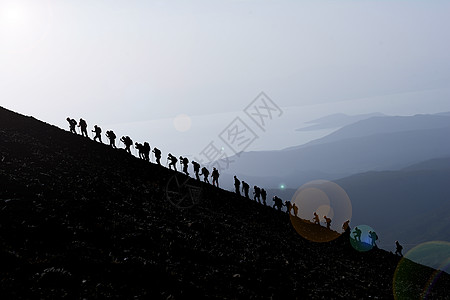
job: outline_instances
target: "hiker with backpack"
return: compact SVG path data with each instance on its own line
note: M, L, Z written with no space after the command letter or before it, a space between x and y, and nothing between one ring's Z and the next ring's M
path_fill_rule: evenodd
M106 132L106 136L109 140L110 141L110 145L112 148L116 148L115 141L116 137L115 133L111 130L107 131Z
M138 151L138 154L140 159L144 159L145 158L144 153L144 148L143 144L135 142L135 149L139 150Z
M144 160L148 162L150 161L150 152L151 148L149 143L148 142L144 142L143 146L143 150Z
M132 146L133 142L129 136L121 136L123 137L119 140L124 144L125 148L125 150L130 154L131 154L131 150L130 147Z
M97 138L98 140L99 138L99 142L102 143L101 137L101 133L102 131L100 127L96 125L94 125L94 130L91 131L95 133L94 140L95 142Z
M199 174L200 168L200 164L194 161L190 162L192 163L194 170L194 174L195 172L196 179L200 181Z
M260 189L259 187L255 185L254 188L254 193L253 191L254 197L253 201L254 199L254 201L258 201L258 203L261 203L260 196Z
M235 190L236 194L240 196L241 195L240 192L240 186L241 182L240 181L236 176L235 174L234 176L234 182Z
M283 207L282 199L277 196L274 196L273 199L274 205L273 203L273 208L275 208L276 207L278 211L281 211L282 205Z
M314 214L314 218L313 216L314 224L320 225L320 221L319 217L315 211Z
M330 217L329 219L327 216L324 216L325 222L326 220L326 225L327 229L330 229L331 221L332 221Z
M189 160L185 157L180 156L180 161L183 166L183 171L187 176L189 175L188 170L188 166Z
M378 240L378 236L377 236L376 232L372 231L369 231L369 237L371 240L371 245L372 247L376 247L376 241Z
M204 167L200 170L203 172L199 175L203 175L204 177L204 181L205 183L209 183L208 177L209 175L209 170L205 167Z
M298 217L298 207L294 202L292 205L292 208L294 212L294 216L297 217Z
M156 161L156 163L159 165L161 165L160 161L161 157L161 151L159 149L155 147L152 151L155 155Z
M211 176L213 179L213 187L214 185L218 187L219 187L218 179L220 175L219 174L218 170L214 167L213 166L213 171L211 175Z
M266 201L267 193L263 187L261 190L261 196L263 203L264 206L268 206L267 205Z
M85 120L81 118L80 119L80 120L78 124L78 128L79 126L81 130L81 135L86 137L89 138L87 131L87 124Z
M291 202L289 201L285 201L284 205L286 208L286 213L289 215L291 215L291 207L292 209Z
M244 192L244 196L248 199L249 199L249 188L250 188L249 184L244 181L242 181L242 191Z
M75 119L70 119L72 118L68 117L65 119L68 121L71 134L72 133L77 134L76 131L75 126L76 128L77 123Z
M177 171L176 164L178 160L177 158L170 153L169 152L167 160L168 159L169 161L170 159L169 168L170 170L173 165L175 171Z
M400 256L403 257L402 251L403 247L403 246L400 245L398 241L395 242L396 248L395 254Z

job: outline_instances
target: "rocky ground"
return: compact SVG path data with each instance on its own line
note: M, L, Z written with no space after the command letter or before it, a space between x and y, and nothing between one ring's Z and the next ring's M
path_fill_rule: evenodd
M350 247L348 236L343 235L329 243L315 243L302 238L293 228L287 215L207 184L194 184L202 190L198 204L188 209L180 209L167 200L166 186L176 172L138 159L121 150L116 150L36 120L0 108L0 299L49 299L72 298L101 299L105 298L132 299L154 298L175 299L192 297L221 298L251 298L354 299L388 299L394 297L393 284L394 274L400 259L391 253L377 249L362 253ZM396 282L398 296L420 297L425 285L435 270L408 262L411 270L408 281ZM450 275L443 273L428 292L429 299L449 298ZM183 181L187 178L178 172L177 178Z

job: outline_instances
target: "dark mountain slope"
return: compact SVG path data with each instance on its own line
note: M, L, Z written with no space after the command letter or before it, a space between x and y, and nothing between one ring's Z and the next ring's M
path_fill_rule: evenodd
M168 203L164 189L168 181L175 173L162 167L144 162L127 154L122 150L116 150L33 119L0 108L0 295L1 299L120 298L183 298L204 296L210 298L370 298L392 298L392 280L399 258L380 249L361 254L349 247L348 238L343 236L333 242L317 244L303 239L292 228L286 215L202 183L203 192L199 204L190 209L181 210ZM419 294L423 287L417 282L428 280L434 270L411 263L418 276L408 285L408 289ZM445 273L430 293L434 298L445 298L450 278Z

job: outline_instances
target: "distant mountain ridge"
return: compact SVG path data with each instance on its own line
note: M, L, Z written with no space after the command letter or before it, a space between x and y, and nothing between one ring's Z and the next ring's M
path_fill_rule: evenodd
M335 132L321 139L287 150L250 152L241 154L239 158L231 156L231 160L239 161L239 163L231 164L226 172L230 174L240 174L249 178L256 177L265 177L268 179L258 184L275 187L277 183L272 183L270 177L282 178L291 187L300 185L310 180L319 179L336 179L363 172L374 170L394 170L403 168L418 162L450 155L450 117L437 115L417 115L409 117L374 117L346 126Z

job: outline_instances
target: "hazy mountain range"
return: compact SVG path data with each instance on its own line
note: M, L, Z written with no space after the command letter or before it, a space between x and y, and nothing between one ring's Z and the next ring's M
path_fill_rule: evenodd
M424 241L439 240L450 241L448 230L450 226L450 150L450 116L448 112L432 115L418 115L406 117L377 116L357 121L342 128L329 135L306 144L278 151L252 152L242 154L227 172L233 172L253 184L270 187L268 195L277 195L286 200L290 200L297 188L310 180L321 179L333 180L346 190L352 202L353 210L352 225L367 224L376 229L380 237L380 246L390 250L394 241L399 240L405 244L405 251ZM280 189L280 184L284 184L288 188Z
M296 188L311 180L318 179L327 179L332 180L368 171L397 170L422 161L443 157L450 155L450 116L443 115L420 115L404 117L383 116L364 119L343 127L331 134L320 139L298 146L276 151L264 151L243 153L238 157L231 157L235 162L225 172L229 174L234 174L260 185L275 188L282 183L292 188Z

